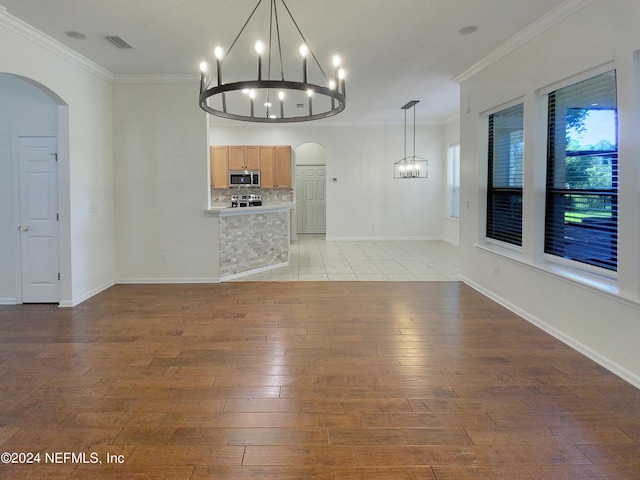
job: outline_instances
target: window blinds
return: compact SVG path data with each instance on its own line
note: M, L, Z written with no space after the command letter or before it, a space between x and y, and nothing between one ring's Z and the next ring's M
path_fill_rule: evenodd
M611 270L617 270L618 176L616 74L611 71L549 93L548 152L545 229L545 252L554 255Z
M487 209L487 220L486 237L517 245L522 245L522 199L524 136L523 127L523 117L524 109L523 104L520 104L490 115L489 120L488 186Z

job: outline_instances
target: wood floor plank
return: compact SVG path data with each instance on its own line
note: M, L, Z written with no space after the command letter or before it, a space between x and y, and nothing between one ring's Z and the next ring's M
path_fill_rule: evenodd
M262 480L478 479L640 480L640 391L531 324L461 283L307 282L232 283L212 285L116 285L73 308L61 309L54 305L0 305L0 451L68 451L120 455L124 463L98 465L71 463L31 465L0 464L0 478L88 478Z
M339 428L329 428L329 443L333 445L463 445L472 443L464 429L430 428L355 428L348 429Z
M275 466L282 465L307 465L341 467L354 467L358 465L355 448L343 446L333 446L325 445L323 446L278 445L274 446L247 446L245 455L243 461L243 465L255 466L258 465Z
M240 465L243 459L245 448L244 446L195 446L169 445L151 446L143 445L137 447L126 460L127 466L150 466L155 467L164 465L171 466L216 465Z
M498 446L399 446L387 445L385 446L356 446L358 460L361 465L385 465L404 466L427 465L500 465L508 464L513 465L555 465L559 464L572 465L591 464L590 460L574 446L538 446L535 450L525 446L502 445Z
M375 479L396 480L436 480L431 467L388 467L384 468L370 467L353 467L345 468L326 466L316 467L301 465L288 465L284 466L265 466L253 467L249 466L235 467L196 467L192 480L221 479L248 480L367 480Z

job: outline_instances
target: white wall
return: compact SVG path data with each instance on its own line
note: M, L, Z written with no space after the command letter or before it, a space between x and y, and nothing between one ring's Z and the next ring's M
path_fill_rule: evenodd
M461 83L461 166L462 180L460 239L463 273L465 280L633 383L640 387L640 290L639 286L640 148L638 121L638 81L635 55L640 46L637 27L640 22L640 4L635 0L594 0L572 15ZM612 61L618 75L620 199L619 207L619 269L617 281L607 282L570 267L549 263L543 252L544 189L546 144L546 111L536 91L540 89ZM525 162L523 238L523 250L501 250L483 241L484 206L486 194L486 122L481 117L481 113L521 97L525 100ZM466 201L470 203L469 211L463 207Z
M219 278L216 240L217 217L208 216L204 213L208 206L208 191L206 117L197 104L198 79L194 82L162 81L155 83L116 83L114 87L115 198L117 278L118 282L207 282Z
M0 9L0 72L24 76L40 84L50 91L58 106L58 126L61 133L58 139L59 155L60 238L62 280L61 285L61 305L74 305L114 283L115 275L113 205L111 86L109 74Z
M417 126L416 139L416 155L429 160L429 177L425 179L393 180L393 163L403 157L403 126L322 126L318 123L301 126L293 126L211 125L209 132L209 142L213 145L223 145L280 144L296 146L309 142L315 142L327 147L327 225L326 234L328 239L440 239L442 235L443 187L444 183L442 126ZM413 152L412 135L408 134L408 155Z

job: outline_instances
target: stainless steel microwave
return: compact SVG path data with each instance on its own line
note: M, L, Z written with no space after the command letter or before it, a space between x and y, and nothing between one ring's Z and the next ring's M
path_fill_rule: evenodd
M237 186L260 187L260 171L249 171L246 170L242 171L229 171L229 187Z

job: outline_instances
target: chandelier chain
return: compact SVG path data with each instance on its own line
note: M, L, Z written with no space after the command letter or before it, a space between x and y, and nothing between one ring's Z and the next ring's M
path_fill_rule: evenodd
M281 0L283 5L287 11L291 19L302 39L309 49L309 53L310 52L324 79L328 82L328 79L324 71L313 50L309 45L307 41L293 16L284 0Z
M243 26L233 41L227 52L227 56L231 52L233 48L242 34L255 13L262 2L262 0L258 0L258 2L245 22ZM210 86L213 81L213 76L208 83L206 87ZM224 63L226 57L221 60L222 65Z

